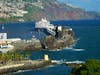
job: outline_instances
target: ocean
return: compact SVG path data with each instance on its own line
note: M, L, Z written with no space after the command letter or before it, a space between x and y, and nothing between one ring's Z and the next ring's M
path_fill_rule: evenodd
M75 44L68 48L62 49L64 50L52 51L39 51L41 52L37 51L31 51L31 56L29 57L33 60L38 59L42 59L44 54L48 54L50 59L60 61L62 60L67 61L76 61L76 60L80 61L84 61L88 59L100 59L100 21L98 20L83 20L79 21L54 21L50 22L53 23L55 25L61 25L66 26L64 25L72 27L75 35L76 40ZM34 30L34 24L36 23L32 22L26 22L24 23L12 23L0 24L0 32L7 32L8 34L8 38L19 38L19 37L23 39L30 39L33 35L32 31ZM34 70L20 71L16 73L10 75L69 75L72 69L72 68L67 66L63 64L57 64L59 65L50 66L45 68ZM2 27L2 26L4 26L3 30Z

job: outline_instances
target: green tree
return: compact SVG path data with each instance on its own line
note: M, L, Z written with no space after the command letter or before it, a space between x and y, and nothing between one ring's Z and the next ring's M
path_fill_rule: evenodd
M73 68L71 74L76 75L100 75L100 60L95 60L91 59L93 60L87 60L85 64L84 64L80 67L76 68L76 67Z

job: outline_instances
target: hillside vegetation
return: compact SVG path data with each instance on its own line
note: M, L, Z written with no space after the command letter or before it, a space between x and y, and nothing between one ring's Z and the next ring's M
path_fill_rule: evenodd
M73 68L71 74L69 75L100 75L100 60L87 60L85 64L84 63L81 67L77 67L77 66Z

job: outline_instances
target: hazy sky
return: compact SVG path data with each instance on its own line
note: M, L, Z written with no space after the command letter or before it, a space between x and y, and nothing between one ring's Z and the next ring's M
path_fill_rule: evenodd
M91 11L96 11L100 12L100 0L58 0L58 1L66 3L69 3L80 7L86 10Z

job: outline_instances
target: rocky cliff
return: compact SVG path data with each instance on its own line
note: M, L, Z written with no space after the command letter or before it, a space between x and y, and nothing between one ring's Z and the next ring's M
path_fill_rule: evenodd
M38 20L42 18L42 17L46 17L50 20L75 20L90 19L100 19L100 13L94 12L87 12L84 10L78 7L73 6L68 4L64 4L59 2L56 0L45 0L47 1L43 0L40 0L41 6L40 7L35 5L34 6L32 9L33 9L33 13L30 14L31 16L30 18L29 16L29 20L33 20L31 19ZM29 14L25 15L24 19L27 15L29 15Z

